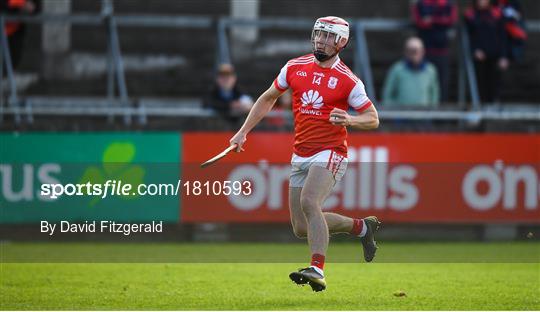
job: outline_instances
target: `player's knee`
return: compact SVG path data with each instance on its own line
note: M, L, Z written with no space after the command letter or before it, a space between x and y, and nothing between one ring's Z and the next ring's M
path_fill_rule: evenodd
M307 227L304 225L293 224L293 231L295 236L302 239L307 237Z
M312 197L306 196L302 196L300 202L301 204L301 208L305 216L308 217L315 213L317 213L316 212L318 208L318 203Z

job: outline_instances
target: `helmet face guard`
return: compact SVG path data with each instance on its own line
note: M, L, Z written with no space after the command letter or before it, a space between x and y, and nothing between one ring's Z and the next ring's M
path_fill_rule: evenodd
M318 61L323 62L337 55L348 43L349 33L349 26L347 22L340 18L331 16L320 18L315 22L311 36L312 50L314 55ZM342 48L338 48L338 44L343 37L347 42ZM329 54L326 52L330 50L335 52Z
M311 38L312 48L313 53L317 60L322 62L327 60L331 58L336 55L339 51L337 45L340 38L335 34L327 31L321 30L313 30ZM330 51L335 51L331 54L327 54L326 51Z

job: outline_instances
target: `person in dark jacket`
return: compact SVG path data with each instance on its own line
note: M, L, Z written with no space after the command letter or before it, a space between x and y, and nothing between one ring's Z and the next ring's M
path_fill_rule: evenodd
M248 113L251 108L253 101L251 97L241 91L237 84L237 77L234 68L231 64L225 63L219 65L214 85L204 102L204 107L209 108L226 117L232 121L236 120L238 116Z
M440 94L440 98L442 102L448 102L448 95L450 75L449 64L449 39L448 32L455 24L457 20L457 7L453 0L418 0L412 7L412 15L417 31L418 35L423 41L426 52L426 59L436 67L438 73Z
M469 36L476 72L481 101L491 103L500 101L501 73L507 69L509 64L507 57L507 43L502 14L500 9L496 6L491 5L490 0L476 0L473 7L469 7L465 12L465 19Z
M518 0L498 0L498 5L502 13L504 26L507 38L507 55L510 60L519 62L523 58L525 42L527 41L528 37L525 26L525 23L522 9Z
M7 37L13 67L16 69L22 56L24 40L26 32L26 26L24 23L16 22L6 22L3 30ZM30 14L35 12L36 8L34 1L28 0L0 0L0 13L12 15L19 14Z

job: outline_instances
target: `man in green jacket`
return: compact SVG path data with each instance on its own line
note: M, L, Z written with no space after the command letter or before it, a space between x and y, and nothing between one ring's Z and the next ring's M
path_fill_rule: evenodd
M383 104L387 106L404 107L408 106L419 107L437 107L440 100L440 95L437 71L435 66L425 60L424 57L425 52L422 41L416 37L412 37L407 40L405 46L405 58L393 64L386 78L383 89Z

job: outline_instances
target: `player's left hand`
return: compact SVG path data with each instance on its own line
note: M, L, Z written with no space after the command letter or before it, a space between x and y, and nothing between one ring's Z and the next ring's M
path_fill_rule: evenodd
M351 116L344 110L336 108L335 108L331 111L330 115L329 120L333 125L342 126L350 126Z

